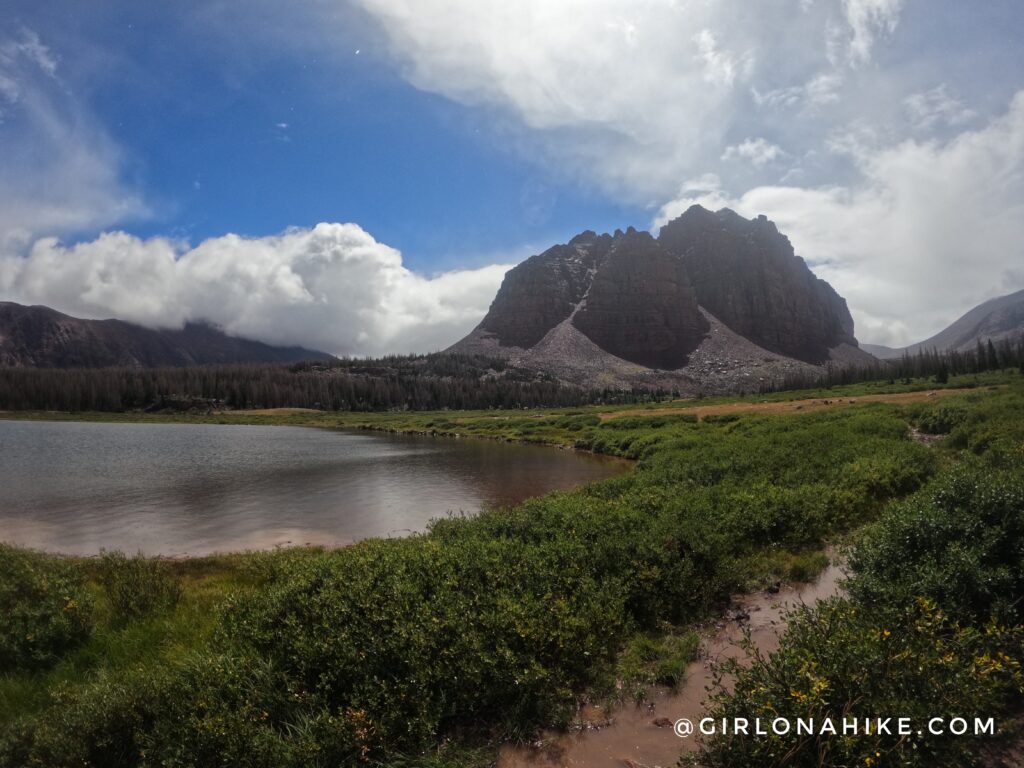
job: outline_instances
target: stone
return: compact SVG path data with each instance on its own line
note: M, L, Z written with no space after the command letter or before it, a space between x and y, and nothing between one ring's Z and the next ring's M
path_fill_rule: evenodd
M766 349L812 364L821 364L829 359L829 349L843 343L856 347L852 318L845 302L828 283L815 277L802 258L796 256L789 240L764 215L750 221L728 209L713 212L696 205L661 228L658 239L665 249L683 260L699 304L732 330Z

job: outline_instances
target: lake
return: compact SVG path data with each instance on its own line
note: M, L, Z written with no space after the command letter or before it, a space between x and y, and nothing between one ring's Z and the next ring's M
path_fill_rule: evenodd
M401 536L424 530L429 520L455 512L473 513L488 505L508 505L554 490L571 488L619 474L627 468L625 462L550 448L485 441L276 426L264 426L0 421L0 540L43 550L92 555L102 549L179 556L307 543L336 546L371 537Z

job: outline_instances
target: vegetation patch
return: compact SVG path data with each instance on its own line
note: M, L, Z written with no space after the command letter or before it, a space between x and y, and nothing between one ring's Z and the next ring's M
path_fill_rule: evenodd
M940 687L952 707L1009 700L1021 656L1014 599L999 596L1019 588L1018 496L1014 484L1024 446L1020 386L950 397L966 414L939 448L925 446L907 437L918 406L876 403L806 413L744 414L726 423L701 423L659 415L608 428L594 412L378 414L345 418L374 428L425 432L449 421L460 434L505 439L517 434L638 460L632 473L580 489L529 500L516 507L437 521L424 536L367 542L337 551L289 550L183 562L156 562L121 556L81 564L10 549L11 555L58 569L92 602L92 632L50 652L49 667L19 666L0 678L0 765L460 765L486 761L497 743L570 722L580 700L603 694L618 680L633 698L649 683L676 683L694 651L693 626L721 608L734 591L814 574L822 567L822 544L860 528L852 599L828 604L796 620L778 656L756 660L720 711L806 711L809 701L824 711L862 697L864 705L922 706ZM702 758L714 765L771 765L777 754L734 752L746 746L716 742ZM56 580L38 582L38 605L63 605ZM921 537L894 542L923 514L932 524ZM847 744L823 765L872 756ZM318 414L291 414L262 423L317 423ZM918 745L938 762L958 746ZM3 573L5 585L26 578L11 568Z

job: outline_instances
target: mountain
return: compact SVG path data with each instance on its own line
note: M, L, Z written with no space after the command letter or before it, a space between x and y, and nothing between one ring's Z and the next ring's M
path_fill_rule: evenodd
M117 320L87 320L71 317L44 306L28 306L0 301L0 366L17 367L91 368L116 366L145 367L246 363L288 363L309 360L333 360L331 355L298 347L276 347L254 341L229 336L209 326L190 323L180 330L153 330Z
M816 370L825 363L867 363L873 359L859 349L847 304L826 282L816 278L788 241L765 216L750 221L727 209L713 212L696 205L661 229L657 238L634 229L599 235L590 230L529 259L508 272L484 320L451 350L504 357L519 365L541 369L572 383L598 387L659 386L695 391L727 391L756 387L757 382L791 373Z
M829 360L831 348L841 344L858 345L853 333L853 321L845 302L828 283L816 277L773 223L762 215L750 221L725 208L715 213L694 205L683 215L661 228L659 239L666 249L682 258L701 305L731 329L765 349L810 363L819 364Z
M1011 294L986 301L972 309L939 333L921 342L902 348L893 348L876 345L862 345L865 350L881 359L899 358L908 353L913 355L922 350L956 350L963 351L975 348L977 342L998 341L1004 338L1016 338L1024 335L1024 289Z

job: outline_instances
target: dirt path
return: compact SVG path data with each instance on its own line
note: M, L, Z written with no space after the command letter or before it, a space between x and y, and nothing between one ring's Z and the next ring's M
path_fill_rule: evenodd
M649 409L631 409L599 414L603 421L625 416L695 415L701 417L708 415L718 415L740 413L790 413L796 411L816 411L833 408L846 407L859 403L877 402L905 404L972 392L978 390L969 388L953 388L889 394L879 394L840 398L818 398L799 400L754 403L750 402L727 403L715 405Z
M668 768L675 765L681 753L693 751L700 745L692 736L684 739L676 735L671 724L682 717L696 724L704 715L707 690L714 682L713 664L743 655L739 644L746 626L754 645L765 653L774 650L784 625L782 618L787 611L801 604L810 605L838 593L842 570L831 564L814 583L782 587L778 594L764 592L739 597L725 617L711 625L702 645L701 658L688 667L683 685L674 693L666 689L653 689L649 703L642 706L629 704L609 714L596 707L587 707L580 714L580 727L568 733L550 732L540 741L525 747L503 747L497 768Z
M318 409L294 407L282 407L280 408L247 409L215 411L215 414L234 415L232 414L263 416L283 416L310 413L325 413Z

